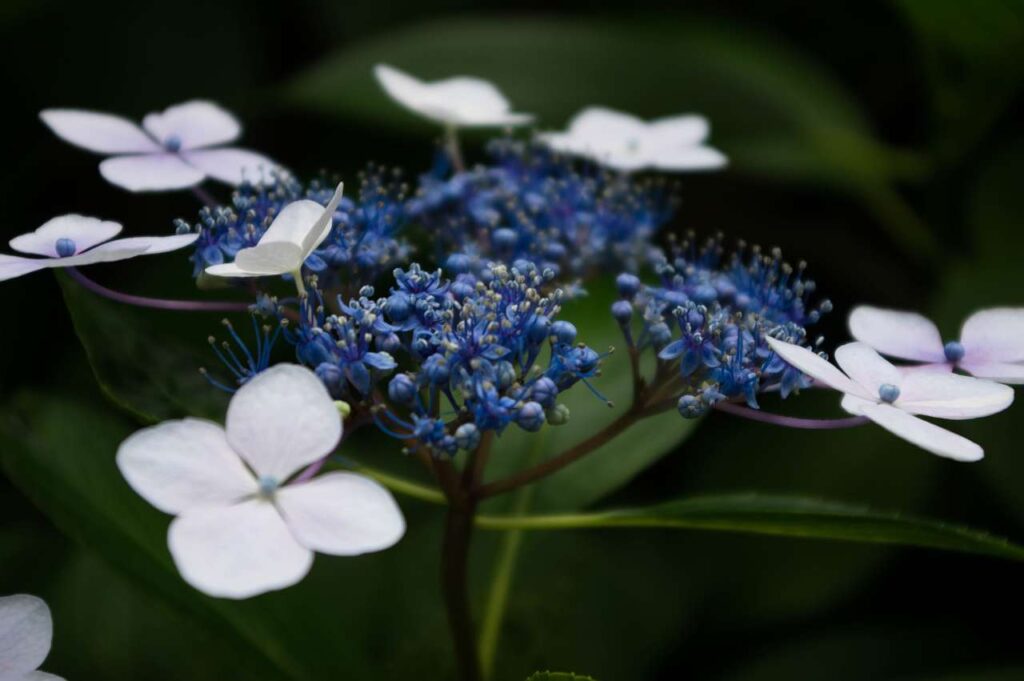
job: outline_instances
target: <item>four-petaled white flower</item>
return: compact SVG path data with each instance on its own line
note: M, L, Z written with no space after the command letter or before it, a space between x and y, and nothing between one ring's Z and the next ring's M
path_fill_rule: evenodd
M883 354L902 359L916 361L951 370L955 367L975 376L1010 384L1024 384L1024 308L996 308L980 311L967 318L962 327L959 341L944 342L937 327L932 321L917 313L891 310L867 306L859 306L852 311L848 321L851 334L856 340L866 343Z
M508 101L495 85L485 80L473 77L460 76L432 82L425 82L388 65L378 63L373 70L377 80L390 97L408 109L428 119L450 128L481 127L507 127L527 124L534 119L530 114L512 112Z
M0 598L0 681L63 681L61 677L38 670L50 651L52 639L52 621L49 609L44 601L32 595L13 595Z
M709 124L704 117L697 115L680 115L646 122L632 115L602 107L590 107L580 112L571 120L567 131L541 133L538 138L556 151L584 157L614 169L628 172L649 169L672 171L707 170L720 168L727 164L727 157L716 149L703 144L709 135Z
M326 207L312 200L304 199L290 203L283 208L260 239L256 246L239 250L233 262L214 265L205 268L208 274L225 277L253 277L292 274L301 293L302 289L301 267L310 254L327 238L333 225L333 216L342 197L344 184L340 183Z
M240 388L229 403L225 427L194 418L167 422L136 432L120 445L116 462L130 486L158 509L177 516L169 527L167 544L184 580L210 596L244 598L296 584L309 572L315 551L327 554L349 556L382 550L395 544L405 532L404 518L390 493L373 480L353 473L333 472L311 480L284 484L294 473L332 452L342 435L341 417L326 389L313 372L298 365L284 364L265 370Z
M162 253L179 249L189 245L199 237L197 233L159 237L134 237L112 240L123 229L119 223L73 214L69 214L51 219L35 231L13 238L9 243L13 250L45 257L33 258L0 254L0 282L46 268L76 267L90 264L128 259L136 256Z
M236 185L244 180L261 181L276 169L276 164L263 155L245 149L220 146L238 139L242 127L234 116L212 102L195 100L170 107L160 113L151 113L145 116L141 126L122 117L105 113L70 109L46 109L39 116L58 136L70 143L96 153L114 155L100 163L101 175L111 183L133 192L171 190L195 186L208 177Z
M970 440L923 420L919 416L958 420L970 419L990 415L1005 409L1013 402L1014 392L1007 385L950 373L924 372L905 372L888 362L869 346L859 342L846 344L836 349L835 358L842 371L809 349L768 337L769 346L785 361L820 382L843 393L842 407L852 414L864 416L889 431L935 454L962 461L975 461L984 457L982 448Z

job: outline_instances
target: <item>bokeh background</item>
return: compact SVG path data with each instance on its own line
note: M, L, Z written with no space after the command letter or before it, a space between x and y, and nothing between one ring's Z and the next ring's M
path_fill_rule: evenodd
M672 227L781 247L793 261L802 259L836 309L821 327L830 348L845 340L844 315L857 301L917 309L932 315L951 338L972 308L1024 302L1024 105L1024 3L1007 0L902 0L818 3L789 1L585 2L238 0L93 0L4 0L0 5L4 130L0 185L4 240L71 210L120 220L131 234L169 234L173 217L193 218L198 205L190 195L130 195L102 182L93 156L57 141L36 118L42 107L69 106L119 112L132 117L193 97L215 98L247 122L244 141L308 175L325 168L350 176L371 159L418 173L430 164L434 131L389 103L373 84L369 67L381 59L429 78L464 72L495 79L519 109L538 113L542 127L560 127L582 105L599 103L651 116L694 111L711 117L714 143L734 160L727 172L681 177L682 208ZM0 594L30 592L48 600L56 619L55 646L44 668L72 679L451 679L451 665L436 582L439 509L403 500L412 530L398 550L350 561L319 558L310 578L292 590L231 607L190 592L170 571L162 536L167 520L134 497L113 470L113 451L139 422L100 393L54 277L46 272L3 284L0 336ZM927 550L691 532L607 530L521 536L494 678L518 681L537 668L568 669L606 681L683 678L720 681L891 679L929 681L1024 679L1024 648L1014 617L1024 602L1019 564ZM961 429L985 445L987 459L969 467L937 459L872 429L835 433L792 432L715 415L643 472L630 471L595 507L647 503L688 494L753 490L820 496L969 524L1024 540L1024 427L1019 408ZM209 363L204 338L219 331L217 317L136 316L117 310L97 323L106 360L144 388L147 367L160 365L172 340L194 348L197 364ZM171 256L94 270L96 278L126 290L189 295L189 265ZM481 533L473 554L473 591L479 603L489 592L503 538ZM368 439L363 450L398 471L406 465L393 442ZM809 395L779 408L822 414L835 412L834 397ZM480 139L468 140L469 157L481 159ZM565 500L540 497L541 511ZM634 445L626 442L617 453L627 461Z

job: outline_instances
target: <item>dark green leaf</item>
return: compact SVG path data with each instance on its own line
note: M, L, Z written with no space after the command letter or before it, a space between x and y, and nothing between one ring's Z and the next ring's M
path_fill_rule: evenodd
M545 671L547 672L537 672L531 675L526 681L595 681L592 677L579 675L571 673Z
M745 494L701 497L679 500L644 508L615 510L583 514L547 515L502 518L492 516L478 518L479 526L490 529L527 529L536 530L625 527L695 529L886 544L896 544L981 554L1016 560L1024 560L1024 548L1005 539L966 526L878 511L856 505L796 497Z

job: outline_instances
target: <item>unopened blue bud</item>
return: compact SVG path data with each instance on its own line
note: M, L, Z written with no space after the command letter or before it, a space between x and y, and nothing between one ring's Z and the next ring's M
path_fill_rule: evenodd
M465 423L458 427L454 435L458 447L464 450L475 450L480 441L480 432L476 425L471 423Z
M506 361L499 361L496 366L496 370L498 386L500 390L505 390L515 382L517 376L515 369L511 363Z
M542 376L533 384L530 390L530 395L531 399L539 403L546 408L552 408L559 392L558 388L554 381L546 376Z
M431 384L438 385L442 385L448 382L450 375L448 363L445 357L439 354L435 354L427 358L422 365L423 374Z
M544 316L537 316L531 323L528 332L528 338L533 343L540 343L547 339L551 332L551 328L552 324L548 318Z
M469 271L472 263L472 259L469 255L462 253L454 253L448 257L445 264L445 268L450 272L454 274L461 274Z
M683 395L678 399L677 408L680 414L686 419L698 418L707 412L708 406L707 402L694 395Z
M409 296L402 292L396 292L390 296L387 300L385 308L391 320L397 322L401 322L407 319L412 311L412 302Z
M661 349L671 341L672 336L671 331L665 322L658 322L651 325L648 332L653 346L657 349Z
M507 228L499 228L492 233L492 242L496 250L503 251L507 251L515 248L518 240L518 235L514 230Z
M413 403L417 393L415 385L411 378L405 374L398 374L391 379L388 386L388 394L390 399L396 403L406 405Z
M323 362L316 367L315 372L327 388L329 393L333 396L338 396L342 391L344 384L344 375L340 367L333 363Z
M611 309L612 315L620 325L624 325L628 324L632 318L633 310L632 304L627 300L618 300L612 304Z
M631 298L640 290L641 282L637 276L630 273L620 273L616 279L616 286L620 295L627 298Z
M560 320L553 323L550 330L551 335L554 336L557 342L567 344L572 344L575 340L577 335L577 331L575 326L569 322Z
M519 426L525 430L530 432L534 432L540 429L543 425L545 421L545 415L543 407L537 402L530 401L523 404L516 416L516 421Z

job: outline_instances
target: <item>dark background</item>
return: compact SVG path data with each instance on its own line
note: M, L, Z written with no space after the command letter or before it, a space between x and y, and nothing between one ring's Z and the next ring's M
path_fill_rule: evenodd
M1024 8L1020 2L903 0L887 2L645 2L629 4L598 2L201 2L4 0L0 7L5 132L1 170L4 240L68 211L120 220L132 234L169 234L173 217L193 217L197 206L190 194L130 195L101 181L95 157L61 143L37 121L40 108L66 106L117 112L133 118L195 96L218 100L247 122L244 142L308 175L325 167L348 176L370 159L419 172L430 163L432 131L386 101L373 84L368 67L381 59L429 78L464 72L495 79L518 108L539 113L542 127L561 127L578 107L598 102L650 116L697 110L711 117L712 141L735 161L725 173L682 177L682 209L672 228L746 238L808 261L821 290L837 307L822 326L830 348L845 340L844 315L857 301L916 309L932 315L951 338L972 308L1024 302L1022 281ZM526 536L495 676L516 681L537 668L570 669L606 681L642 679L1024 679L1024 651L1015 617L1023 600L1017 564L936 551L683 532L618 530ZM84 461L92 452L109 470L115 444L136 425L97 390L53 276L45 272L1 284L0 383L7 434L0 444L7 477L0 478L0 594L31 592L49 601L56 619L55 645L45 668L73 679L282 678L232 631L303 660L297 678L451 678L442 617L435 593L437 510L408 504L416 536L380 562L319 559L310 579L292 591L247 603L229 624L206 610L209 600L183 606L174 588L147 577L150 566L119 550L125 533L116 516L87 516L102 481ZM1019 408L961 429L986 447L987 459L970 466L937 459L878 432L788 433L715 415L682 446L600 504L608 506L656 501L680 495L753 489L828 497L959 522L1024 539L1024 469ZM97 269L96 278L129 291L188 294L188 266L168 256L159 265L133 262ZM198 352L217 323L163 318L159 328L194 339ZM488 587L493 535L479 542L474 583L480 599ZM45 449L76 484L24 464ZM166 520L153 512L146 520L157 556ZM808 395L798 410L834 412L833 402ZM479 140L471 138L468 153L479 159Z

